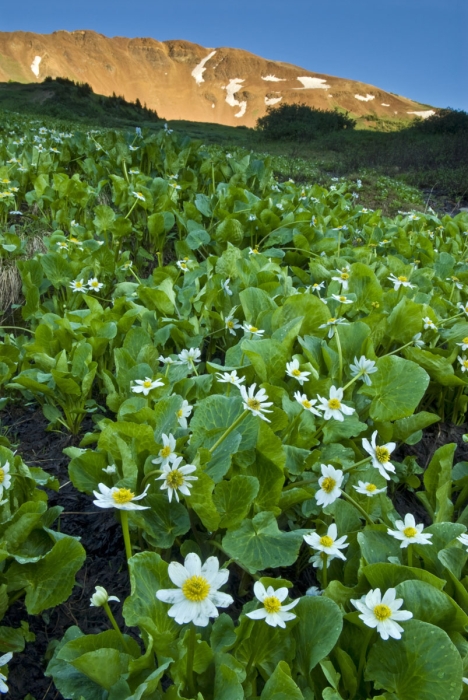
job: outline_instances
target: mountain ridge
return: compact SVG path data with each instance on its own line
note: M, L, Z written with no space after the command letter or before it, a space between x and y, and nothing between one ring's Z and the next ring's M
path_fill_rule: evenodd
M96 93L109 96L116 92L131 103L138 99L166 119L210 122L234 126L255 126L257 119L265 114L268 107L281 103L302 102L314 108L344 110L357 117L369 114L387 118L410 119L416 116L426 117L435 112L419 103L365 83L307 70L289 63L263 58L243 49L225 47L209 48L184 40L159 41L150 37L109 37L91 30L59 30L49 34L36 34L29 32L0 32L0 81L41 82L47 77L66 77L76 81L89 83Z

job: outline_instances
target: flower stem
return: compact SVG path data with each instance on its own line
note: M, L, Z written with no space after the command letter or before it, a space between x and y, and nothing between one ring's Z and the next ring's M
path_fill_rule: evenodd
M361 371L358 374L350 380L343 388L343 392L345 391L355 382L365 373Z
M370 515L348 494L344 491L340 492L344 498L358 510L365 519L368 524L372 525L375 523L374 522Z
M129 530L128 521L128 514L125 510L121 510L121 523L124 540L127 560L129 560L132 556L132 550Z
M335 327L335 335L337 346L339 361L339 370L338 381L340 385L342 381L343 365L342 349L338 329L339 328Z
M115 619L108 603L108 602L103 603L103 607L114 629L118 634L127 653L130 653L127 642L124 637Z
M246 409L223 434L209 450L210 453L213 453L217 448L228 436L245 418L249 412L247 409Z
M328 584L327 575L328 557L326 553L322 551L321 556L323 560L322 579L322 590L326 589Z
M343 468L343 472L348 472L358 467L367 462L371 459L371 457L367 457L348 467Z
M409 544L407 550L407 563L408 567L412 567L413 565L413 555L412 546L413 545Z
M193 666L194 662L196 639L196 631L195 627L193 623L191 623L188 641L187 652L187 669L186 667L188 689L191 697L195 697L196 691L194 681Z
M365 635L363 642L363 646L362 646L359 660L358 673L358 688L359 688L361 680L366 658L366 654L369 644L374 632L374 628L370 628Z

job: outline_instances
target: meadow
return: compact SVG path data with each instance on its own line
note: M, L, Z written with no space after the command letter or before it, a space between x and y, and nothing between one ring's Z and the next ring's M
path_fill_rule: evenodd
M2 113L0 120L0 614L0 690L13 699L134 700L285 700L456 700L468 698L468 427L468 213L461 211L464 165L453 167L459 152L446 149L452 135L434 139L432 155L422 145L427 136L410 137L426 157L395 178L389 156L408 135L365 132L332 135L322 142L250 148L255 134L211 125L162 124L112 128ZM436 163L444 151L442 200L428 200L416 175L439 179ZM386 158L376 144L390 143Z

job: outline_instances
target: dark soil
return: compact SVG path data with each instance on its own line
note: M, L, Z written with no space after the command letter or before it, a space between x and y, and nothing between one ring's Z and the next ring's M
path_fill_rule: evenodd
M29 466L40 466L58 479L61 485L59 492L48 491L50 505L61 505L64 509L61 518L61 531L80 538L87 553L85 564L76 577L77 584L67 602L38 616L29 616L21 600L10 608L1 624L18 628L25 619L36 636L36 642L26 644L24 652L15 655L9 665L9 700L23 700L28 693L36 700L60 700L62 696L44 674L48 658L48 645L53 640L59 640L70 626L78 625L85 634L97 633L110 628L105 614L100 608L90 607L90 599L96 585L101 585L123 601L130 593L120 526L111 511L96 509L91 498L79 492L69 483L67 466L70 459L61 452L66 447L79 444L80 438L63 433L45 431L47 423L40 408L10 404L0 415L0 425L8 430L8 437ZM436 424L426 430L422 440L415 446L402 445L394 456L399 462L409 455L414 456L421 467L426 469L436 449L449 442L458 443L454 462L468 460L468 445L463 442L462 435L468 431L468 425L456 426L445 424ZM272 575L287 577L297 582L291 592L294 598L305 593L310 586L318 585L314 569L307 565L308 552L301 551L299 561L301 568L291 567L291 571L279 570ZM429 524L428 516L414 493L407 489L397 489L393 499L400 516L412 511L419 520ZM231 612L236 616L251 594L244 597L251 584L236 567L232 567L232 593L235 599ZM122 630L133 635L136 630L125 628L119 606L115 606L114 614ZM83 424L83 432L93 428L91 422Z

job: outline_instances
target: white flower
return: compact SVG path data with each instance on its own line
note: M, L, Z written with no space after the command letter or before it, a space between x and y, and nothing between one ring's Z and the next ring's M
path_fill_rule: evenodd
M140 171L139 170L135 168L131 168L129 171L129 174L134 175L136 175L140 173Z
M351 375L354 377L359 375L366 385L371 385L372 383L370 377L367 375L377 372L378 370L374 361L367 359L363 354L359 360L355 357L354 360L354 364L350 364Z
M156 479L159 480L164 480L160 490L168 489L168 501L171 502L173 494L178 502L179 500L178 490L185 495L189 496L192 486L189 482L199 479L195 476L187 476L197 470L195 465L187 464L181 467L182 457L176 457L171 464L168 461L162 465L163 474Z
M61 250L67 250L68 248L68 244L64 241L59 241L56 243L57 247Z
M321 464L321 469L322 475L318 481L320 488L314 495L318 505L326 506L332 503L341 496L341 486L343 482L343 471L335 469L332 465Z
M197 554L189 553L185 559L184 566L176 562L170 562L168 569L168 574L171 580L179 588L175 589L161 589L156 592L156 596L159 600L172 605L167 614L179 624L186 624L192 622L196 625L204 627L208 625L210 617L215 619L219 615L217 607L226 608L234 601L230 595L220 592L218 589L227 582L230 572L226 569L219 570L219 560L215 557L209 557L203 566Z
M231 315L233 314L229 314L225 319L225 328L229 330L229 333L235 336L236 335L235 330L242 327L238 320Z
M90 601L90 607L100 607L109 602L110 601L120 602L119 598L115 596L109 596L106 589L100 586L95 586L95 593L91 596Z
M320 590L317 586L310 586L306 591L305 595L310 596L320 596L322 592Z
M305 542L320 553L323 552L328 557L346 560L345 555L340 551L350 544L346 542L347 535L337 538L337 527L335 523L332 523L328 528L326 535L322 536L315 532L313 532L308 535L304 535ZM322 567L318 566L318 568L323 568L323 562Z
M255 248L249 248L249 255L256 255L260 254L260 252L257 246L253 247Z
M318 410L313 407L317 403L317 399L309 400L306 394L302 394L298 391L295 391L294 397L299 404L306 410L320 417L322 414Z
M388 527L387 532L396 539L401 540L401 544L400 548L406 548L409 544L415 543L423 545L428 544L432 544L430 541L432 534L423 534L424 525L420 524L416 525L415 519L412 514L408 513L405 517L404 521L398 520L395 523L396 530L389 529Z
M164 386L164 382L158 379L154 380L154 381L150 378L147 377L143 380L135 380L135 385L131 389L133 393L143 393L144 396L147 396L152 389L159 387Z
M342 304L351 304L354 302L346 297L347 296L342 295L332 294L332 298Z
M468 360L466 356L464 355L461 357L459 357L457 358L461 365L461 370L463 373L467 371L468 369Z
M147 485L144 492L137 497L130 489L114 487L110 488L101 482L98 486L99 491L93 491L96 498L92 503L101 508L116 508L120 510L133 510L148 509L148 506L141 506L134 503L139 500L146 496L146 492L150 485Z
M160 355L158 359L162 364L166 365L170 365L175 363L175 360L169 356L167 357Z
M307 288L308 289L312 289L312 291L316 291L318 293L321 291L319 290L325 287L325 282L323 281L319 283L314 283Z
M109 475L112 475L117 473L117 469L115 465L110 465L102 469L102 471Z
M229 277L223 284L222 282L222 289L228 296L232 296L233 292L232 292L229 287L230 279Z
M379 432L374 430L370 444L366 437L362 439L362 445L365 451L371 456L373 467L377 468L382 476L387 480L391 479L388 472L395 473L395 467L391 464L390 459L391 452L395 449L397 443L391 442L381 446L376 446L376 438Z
M437 331L437 327L430 317L427 317L427 316L423 318L424 328L425 329L429 329Z
M460 281L456 276L452 276L447 278L446 279L446 280L453 283L457 289L461 290L462 288L463 290L463 285Z
M256 597L263 605L263 607L245 614L248 617L255 620L265 619L265 622L272 627L278 626L285 628L286 622L296 618L296 614L288 612L298 604L299 598L295 600L287 605L283 606L282 603L288 596L288 589L284 587L275 590L271 585L266 589L260 581L256 581L254 585L254 593Z
M219 382L222 383L234 384L235 386L239 387L241 383L245 381L245 377L239 377L236 370L232 370L234 371L221 373L217 371L216 376Z
M70 283L70 285L69 285L73 292L79 292L86 293L87 289L86 284L85 284L83 279L79 280L76 280Z
M319 328L329 328L328 334L328 338L329 338L333 337L335 330L335 326L339 324L347 323L345 319L341 318L332 317L325 323L320 325Z
M7 462L0 468L0 498L2 498L4 488L6 490L10 488L11 484L11 480L10 467L9 461L5 461Z
M352 486L357 492L365 495L369 497L373 497L374 496L381 493L386 492L386 487L378 489L376 485L372 483L368 482L364 482L359 480L358 482L358 486Z
M332 418L339 421L345 420L343 415L350 415L355 412L355 409L347 406L342 403L343 393L343 389L332 386L330 389L329 399L325 398L318 395L318 399L322 404L317 407L324 412L323 416L326 421Z
M103 283L100 283L96 277L92 278L88 281L88 288L91 290L95 291L99 291L104 285Z
M5 682L7 680L4 674L0 673L0 693L7 693L9 689ZM0 667L4 666L10 661L13 656L13 652L8 652L0 657Z
M171 434L167 435L163 433L162 438L163 446L159 452L157 458L151 460L153 464L160 464L164 467L171 462L173 462L177 459L177 455L175 454L176 442L175 437Z
M141 201L146 201L144 196L141 192L137 192L133 191L132 193L135 198Z
M458 306L467 316L468 314L468 303L464 305L465 304L459 303Z
M185 273L188 271L189 271L189 266L186 260L180 260L176 262L177 266L177 267Z
M348 290L349 283L348 281L350 276L348 270L344 268L345 269L339 270L335 270L337 271L339 276L332 277L332 280L340 282L344 291Z
M461 534L461 535L457 537L457 540L461 542L463 546L466 546L467 548L467 553L468 551L468 535L466 534Z
M194 368L194 363L200 363L201 351L197 348L190 348L188 349L183 349L178 355L179 360L177 364L184 364L191 368Z
M264 389L262 387L255 395L256 382L250 386L248 390L243 386L239 387L243 401L243 406L245 410L250 410L255 415L268 422L272 422L263 414L272 411L267 409L267 407L271 406L273 402L268 402L268 397Z
M291 377L296 379L302 387L305 381L309 381L308 377L312 373L307 371L301 371L299 368L299 362L297 359L293 359L292 361L286 364L286 371L287 375Z
M249 221L253 221L257 219L256 215L252 214L250 214L248 218Z
M422 333L418 333L414 335L412 339L412 342L414 346L420 348L424 346L425 344L423 340L421 339Z
M401 275L397 277L393 274L391 274L391 275L387 277L394 285L394 290L397 291L399 290L400 286L412 288L415 286L411 284L406 276L402 275Z
M375 590L371 590L359 600L350 600L353 604L360 612L359 618L369 627L376 628L382 639L386 640L390 637L397 639L401 639L401 634L404 630L396 621L404 621L413 617L413 614L409 611L400 610L403 603L403 599L396 599L396 592L395 588L388 589L382 599L379 587Z
M251 333L252 335L259 336L263 335L265 331L261 330L256 327L245 322L244 322L243 326L242 326L245 332Z
M464 337L466 338L463 338L461 343L455 343L462 348L462 351L466 351L468 348L468 337Z
M321 571L323 571L325 559L326 561L326 569L330 566L331 561L337 557L332 556L328 556L323 552L316 552L309 558L309 562L312 563L313 567Z
M190 416L194 406L189 405L188 401L184 399L181 407L177 412L177 416L178 422L180 427L187 429L187 418Z

